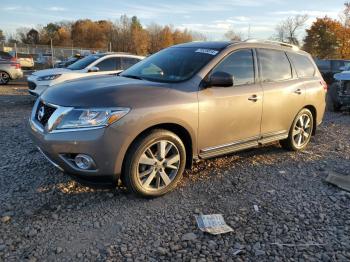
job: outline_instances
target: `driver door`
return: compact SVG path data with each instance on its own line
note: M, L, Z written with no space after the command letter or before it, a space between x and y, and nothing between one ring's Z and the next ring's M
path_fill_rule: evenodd
M212 71L209 76L216 72L225 72L231 74L234 78L234 82L233 86L227 87L214 86L199 91L199 135L198 143L201 157L210 157L216 155L222 154L257 145L260 134L260 130L262 110L262 100L263 94L260 86L258 82L256 61L254 53L252 49L241 49L226 56Z

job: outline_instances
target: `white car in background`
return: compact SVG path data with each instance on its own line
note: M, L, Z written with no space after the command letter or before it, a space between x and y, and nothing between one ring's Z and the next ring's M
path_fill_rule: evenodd
M101 75L116 74L126 69L142 60L145 57L122 53L99 53L90 55L74 63L66 68L57 68L41 70L35 72L27 78L28 83L29 93L35 96L39 96L49 87L66 81L92 76Z

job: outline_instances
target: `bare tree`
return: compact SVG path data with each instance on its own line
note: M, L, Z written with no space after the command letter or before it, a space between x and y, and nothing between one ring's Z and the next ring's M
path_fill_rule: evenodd
M241 41L242 39L242 34L240 32L236 33L235 31L231 29L232 30L227 31L224 35L225 38L231 41Z
M298 39L298 31L303 28L309 17L305 14L306 15L297 15L293 17L289 17L276 26L276 34L274 38L279 41L288 43L300 46L300 43Z
M339 19L345 28L349 28L350 26L350 2L345 2L344 4L344 8L343 12L339 15Z

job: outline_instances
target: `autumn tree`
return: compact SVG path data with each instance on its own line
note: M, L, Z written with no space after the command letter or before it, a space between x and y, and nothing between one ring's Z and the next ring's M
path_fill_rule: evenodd
M159 48L162 49L170 46L174 44L174 41L172 32L170 27L168 26L166 26L161 30L160 35L160 39Z
M340 44L340 33L342 30L342 24L338 21L335 20L328 17L319 18L314 22L310 28L306 30L306 35L304 41L304 50L308 52L313 56L321 59L330 58L337 58L341 57L339 50Z
M150 42L149 49L149 53L153 54L161 49L160 45L162 28L160 25L153 23L147 27L147 29L149 34Z
M143 55L156 52L171 45L178 44L195 40L205 40L204 36L198 33L189 31L187 29L181 30L168 25L162 26L156 24L152 24L144 27L136 16L130 18L123 14L117 21L113 23L107 20L93 21L89 19L83 19L71 22L53 22L43 26L39 26L34 29L22 27L17 30L16 39L19 39L22 43L35 44L41 44L48 45L52 42L54 46L71 46L87 48L95 48L103 50L111 49L112 51L127 52Z
M136 16L133 16L131 20L131 28L132 48L132 52L139 55L145 55L148 53L149 43L150 39L149 38L148 32L144 29L143 28L140 22Z

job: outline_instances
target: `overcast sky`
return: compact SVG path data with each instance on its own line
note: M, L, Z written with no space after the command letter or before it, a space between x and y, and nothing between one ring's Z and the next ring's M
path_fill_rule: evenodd
M218 40L223 39L223 34L231 28L247 37L249 25L251 29L251 37L260 38L268 38L274 33L274 29L277 23L289 16L305 13L310 15L309 24L317 17L322 17L326 15L333 18L337 18L343 7L344 0L296 0L292 1L274 0L180 0L173 1L145 0L133 0L129 1L109 0L62 0L58 1L40 0L1 0L0 11L0 28L5 32L14 32L17 27L34 27L39 24L44 25L50 22L88 18L94 20L106 19L114 21L124 14L130 16L137 15L145 27L153 21L162 25L170 24L178 28L187 28L204 34L211 40Z

